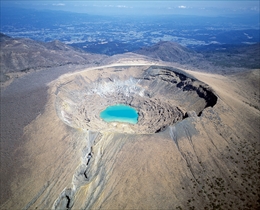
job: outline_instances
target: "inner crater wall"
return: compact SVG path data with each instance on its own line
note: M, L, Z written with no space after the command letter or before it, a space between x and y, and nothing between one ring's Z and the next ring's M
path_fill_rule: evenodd
M170 67L158 66L137 66L133 67L121 66L105 68L77 73L63 78L57 83L56 100L56 111L61 120L68 125L76 129L103 132L115 132L124 133L146 134L158 132L164 129L168 126L180 121L187 116L186 112L193 111L198 115L208 106L214 106L217 101L217 97L212 90L208 86L182 71ZM133 124L118 122L113 122L107 123L100 118L100 112L104 110L107 106L115 105L116 104L123 104L131 106L137 110L139 115L137 124Z

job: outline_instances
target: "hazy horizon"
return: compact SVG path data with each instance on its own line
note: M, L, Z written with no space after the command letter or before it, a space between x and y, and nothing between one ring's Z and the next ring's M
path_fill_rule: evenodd
M259 15L259 1L68 1L64 0L60 1L10 1L2 0L1 3L1 11L5 7L13 7L33 9L44 10L48 9L51 10L56 10L72 12L92 14L95 15L128 15L132 16L139 15L185 15L208 16L223 16L246 15Z

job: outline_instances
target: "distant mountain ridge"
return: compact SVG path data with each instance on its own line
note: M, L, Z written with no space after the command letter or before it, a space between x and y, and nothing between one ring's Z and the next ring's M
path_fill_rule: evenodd
M203 58L203 55L191 50L188 48L184 47L178 43L166 41L161 41L156 44L152 46L148 47L144 47L139 50L135 51L135 53L148 56L153 58L163 60L161 61L174 62L185 64L190 63L196 60Z
M85 52L67 45L59 41L55 41L44 43L25 38L12 38L1 33L0 34L0 49L1 47L0 57L1 81L5 80L4 74L12 72L25 71L30 69L39 68L49 67L60 66L68 64L81 64L100 63L102 59L106 58L107 56Z
M68 64L78 64L80 65L89 64L93 65L106 64L127 58L131 60L140 59L158 61L163 61L177 63L185 66L185 68L192 69L196 69L201 71L225 73L230 73L240 71L239 68L247 68L251 69L260 68L260 44L245 46L232 46L226 50L216 51L205 51L197 52L192 50L177 43L166 41L161 41L154 45L153 46L145 47L131 53L116 54L115 56L109 56L102 54L97 54L89 53L83 50L65 44L57 40L50 42L42 42L36 41L26 38L13 38L1 33L0 34L0 81L3 82L9 79L6 74L13 72L26 72L32 69L45 68L67 65Z
M2 33L0 33L0 42L2 42L6 41L13 38L11 38L11 37L6 35Z
M221 45L218 47L222 50L198 51L194 51L177 43L172 42L168 41L160 41L160 42L152 46L142 48L139 50L135 51L135 53L147 56L155 59L159 59L163 61L174 62L187 65L196 67L200 69L204 68L209 69L206 71L211 71L212 67L218 68L218 70L222 71L221 68L244 68L255 69L260 68L260 43L249 45Z

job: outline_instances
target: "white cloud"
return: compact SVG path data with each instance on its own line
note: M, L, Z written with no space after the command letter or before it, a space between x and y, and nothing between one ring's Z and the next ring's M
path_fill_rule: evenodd
M124 5L117 5L118 8L126 8L126 6Z
M62 3L59 3L55 4L51 4L54 6L64 6L66 5Z
M132 8L134 7L130 7L125 5L101 5L103 4L98 5L95 4L91 6L98 7L103 7L107 8L105 7L114 8Z
M187 7L183 5L177 7L181 9L186 9Z

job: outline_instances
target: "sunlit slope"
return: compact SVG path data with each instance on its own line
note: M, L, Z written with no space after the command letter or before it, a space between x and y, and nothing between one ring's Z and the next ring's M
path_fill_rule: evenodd
M59 209L148 209L211 209L215 208L230 209L257 209L259 206L257 194L259 190L258 170L259 150L259 109L256 105L259 92L257 85L251 85L259 76L259 70L246 72L242 75L226 76L192 72L187 73L173 68L158 66L140 66L136 65L84 71L63 76L49 84L48 96L45 111L24 129L25 144L17 148L25 154L20 159L21 166L13 169L13 173L17 175L11 184L11 196L1 204L1 208L23 208L36 209L50 208ZM112 103L125 102L142 111L143 123L136 127L126 124L107 124L96 117L102 107ZM154 106L149 109L149 102ZM118 93L118 87L123 88Z

